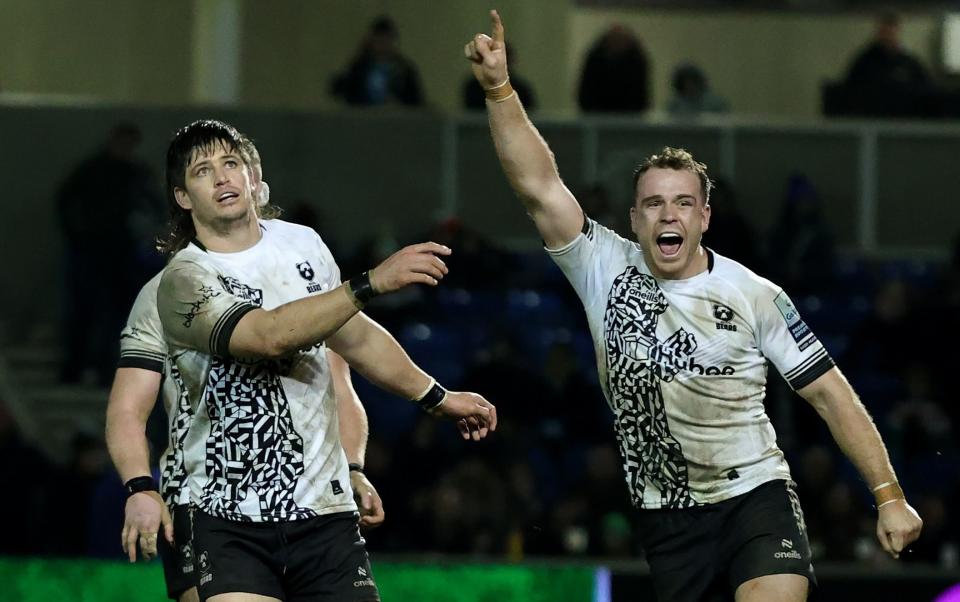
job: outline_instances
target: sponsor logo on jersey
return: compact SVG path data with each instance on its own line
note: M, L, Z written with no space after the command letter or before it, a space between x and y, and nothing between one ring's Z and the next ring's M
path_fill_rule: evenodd
M336 496L343 493L343 489L339 481L340 480L332 480L331 483L333 492Z
M731 366L705 366L697 363L696 359L692 356L688 356L685 363L680 363L679 368L700 375L714 376L719 375L729 376L735 374L735 369Z
M774 300L775 305L780 312L784 319L791 335L797 344L801 346L801 350L807 349L812 342L803 343L805 339L814 337L812 333L800 316L799 312L785 293L781 291Z

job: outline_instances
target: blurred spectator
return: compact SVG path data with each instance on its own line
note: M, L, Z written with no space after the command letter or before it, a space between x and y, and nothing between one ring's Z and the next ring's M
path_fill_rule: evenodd
M532 87L528 81L517 74L517 51L511 43L507 42L506 49L510 82L523 104L526 111L531 112L536 109L536 97ZM472 74L466 78L463 87L463 105L465 109L474 110L486 110L486 99L484 89Z
M845 92L848 96L849 112L855 114L883 116L919 116L939 113L937 101L927 72L923 65L903 48L900 38L900 17L894 13L885 13L878 18L873 37L854 59L849 68L845 82Z
M879 377L902 377L907 363L914 355L915 349L912 343L916 335L911 313L907 287L902 280L891 280L881 284L871 304L871 313L853 331L848 349L842 362L851 375L866 373L875 374Z
M444 287L461 287L477 289L495 288L500 289L503 285L502 279L509 273L509 255L497 247L483 235L467 226L458 217L450 217L434 223L429 231L423 236L422 240L430 240L450 247L455 252L444 259L451 271L443 279Z
M576 197L584 213L599 223L614 230L622 236L630 238L634 236L630 230L629 213L621 204L617 204L618 212L610 201L610 195L606 186L599 182L588 186L577 192Z
M332 93L341 98L349 105L362 106L374 106L397 104L414 107L424 105L419 74L414 64L400 52L397 46L399 35L396 25L390 17L382 16L374 20L354 59L344 72L335 78L332 85Z
M768 250L770 261L771 279L781 284L792 296L826 291L833 282L832 268L835 256L834 238L822 213L820 194L804 174L794 174L789 178L786 195L780 215L771 232Z
M703 234L703 244L725 256L742 264L761 275L765 275L766 267L759 248L760 238L757 232L739 209L735 191L726 179L716 177L710 197L711 215L709 229Z
M667 110L673 117L690 117L705 113L726 113L729 109L729 104L727 100L712 91L705 73L697 65L686 63L678 66L674 71L672 79L673 94L668 103Z
M648 58L640 40L635 33L624 25L617 24L612 26L596 41L587 54L581 75L578 97L580 109L585 112L638 112L647 110L650 105L649 70Z
M158 222L162 204L151 170L135 156L142 138L139 128L135 124L121 123L112 130L104 146L78 166L60 186L57 201L60 222L65 244L66 296L63 326L66 342L60 378L65 382L78 382L87 368L95 368L98 385L105 386L111 381L116 361L116 338L139 287L162 266L162 260L149 248L156 232L149 224Z

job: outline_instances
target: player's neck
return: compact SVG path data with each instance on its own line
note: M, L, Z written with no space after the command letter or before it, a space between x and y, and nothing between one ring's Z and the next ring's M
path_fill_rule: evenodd
M256 215L248 214L241 218L227 222L212 224L203 224L194 222L197 240L208 250L219 253L233 253L243 251L252 247L261 239L262 233Z
M710 266L709 259L706 249L702 246L698 246L694 255L682 270L675 272L662 272L651 258L645 256L645 261L649 270L654 277L660 280L686 280L694 277L708 270Z

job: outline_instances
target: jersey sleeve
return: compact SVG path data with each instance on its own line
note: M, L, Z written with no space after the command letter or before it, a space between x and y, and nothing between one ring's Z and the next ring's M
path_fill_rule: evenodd
M611 230L584 215L584 224L581 232L573 241L558 249L545 249L565 275L584 304L588 305L597 294L606 295L607 291L602 289L605 270L597 268L605 265L618 252L622 254L622 246L630 243Z
M117 368L138 368L163 373L167 351L157 310L156 297L157 285L152 281L142 288L135 301L120 337L120 355Z
M771 287L764 290L757 300L756 310L758 319L756 333L758 347L763 355L773 363L776 368L794 390L800 389L811 383L832 368L836 364L820 341L802 319L799 312L785 292L777 287Z
M329 291L336 289L342 284L341 277L342 277L340 269L331 251L319 235L315 233L317 237L317 241L320 247L320 256L321 262L325 263L330 266L330 271L326 282L323 283L325 287L324 290Z
M248 312L258 308L256 304L235 295L216 272L192 262L182 262L168 266L161 280L157 296L157 305L166 340L170 345L199 351L221 357L229 357L229 343L233 332L242 317Z

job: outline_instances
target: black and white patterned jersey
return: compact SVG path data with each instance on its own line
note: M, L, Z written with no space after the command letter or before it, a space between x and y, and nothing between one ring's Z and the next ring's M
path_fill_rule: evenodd
M119 367L138 368L157 372L162 375L161 394L168 418L169 443L160 458L161 477L159 490L168 506L185 505L189 503L189 491L185 485L186 477L183 455L183 444L194 413L189 399L180 385L179 373L167 363L167 347L164 339L156 302L157 293L162 273L159 273L142 287L135 301L121 335Z
M795 390L807 385L834 366L833 360L804 322L786 294L780 288L733 261L709 251L709 270L684 280L656 279L647 267L640 246L585 217L584 231L568 245L548 252L568 278L583 303L594 343L602 389L615 415L617 437L633 502L639 508L680 508L715 503L749 491L767 481L791 477L764 406L768 359Z
M209 514L229 520L264 522L288 521L356 509L349 482L348 464L340 443L335 395L324 345L316 345L276 360L231 357L229 339L242 316L256 308L270 309L307 296L328 291L341 285L339 269L325 244L312 229L277 220L261 221L262 240L243 252L223 254L205 250L195 241L176 254L164 271L158 292L157 303L173 371L177 369L195 414L184 447L192 502Z

